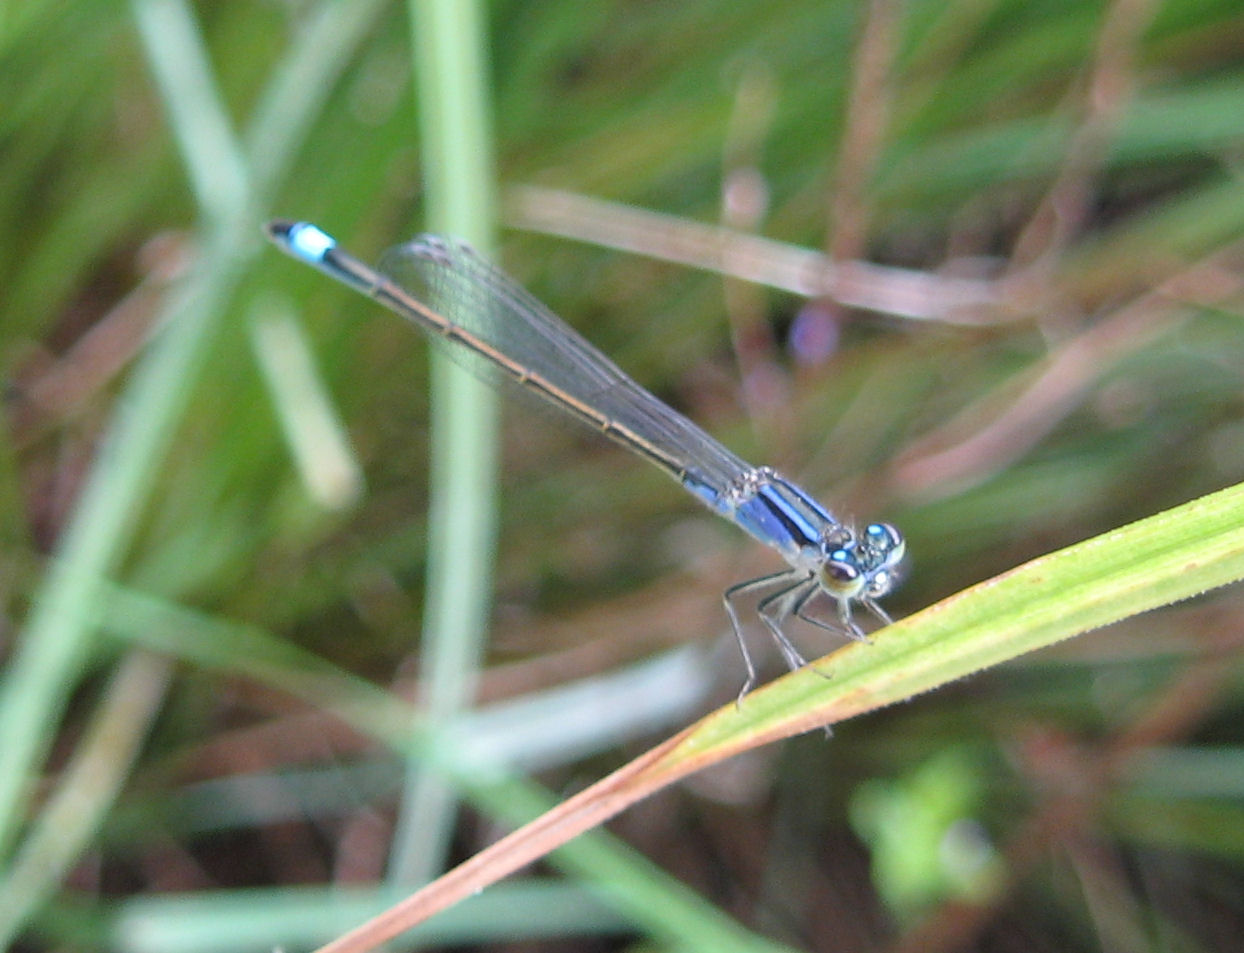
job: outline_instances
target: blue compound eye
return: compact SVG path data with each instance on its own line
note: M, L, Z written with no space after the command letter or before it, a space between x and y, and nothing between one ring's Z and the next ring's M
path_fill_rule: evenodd
M903 550L905 546L904 539L897 529L890 524L882 523L874 523L866 527L865 534L867 545L879 552L890 553Z
M870 574L899 565L905 554L905 540L896 528L887 523L875 523L867 526L862 534L859 545L861 564L865 566ZM886 585L886 591L893 587L894 581L892 578Z
M863 590L866 581L851 551L840 549L831 553L820 568L819 578L821 586L828 592L840 599L854 598Z
M866 527L865 534L869 544L884 549L892 549L901 544L901 538L895 528L887 524L874 523Z

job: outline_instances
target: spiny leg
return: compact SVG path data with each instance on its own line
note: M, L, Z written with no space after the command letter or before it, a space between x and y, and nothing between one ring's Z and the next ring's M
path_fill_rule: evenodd
M736 705L741 705L743 699L754 686L758 678L756 669L742 633L742 628L732 601L738 595L791 579L799 574L797 570L787 569L738 583L726 589L723 595L723 602L744 661L747 673L744 683L736 699Z
M802 576L790 585L762 599L757 606L757 613L777 643L790 670L795 671L807 665L806 661L781 629L781 625L792 613L792 608L806 600L806 589L816 587L815 579L808 576Z
M820 620L807 615L804 610L810 601L822 590L813 580L799 595L798 599L794 603L790 614L813 625L836 634L841 634L839 629ZM805 663L810 670L827 679L833 677L809 663Z
M889 625L893 624L893 618L873 599L870 598L861 600L862 604L881 620L884 625Z
M822 590L817 587L813 587L805 595L796 606L793 613L798 618L823 630L846 636L856 641L871 642L870 638L853 619L851 615L849 602L839 602L837 609L839 620L838 625L834 625L807 614L805 610L809 602Z
M736 699L736 706L741 706L742 700L754 686L757 679L757 673L749 651L743 636L741 626L736 613L730 600L731 590L727 590L723 597L723 602L746 668L746 676L741 689Z
M780 630L780 622L791 615L803 618L802 610L820 589L814 576L766 599L758 607L758 612L778 640L789 645L789 641ZM792 664L789 656L787 659L792 671L805 667L827 680L833 677L804 660L800 654L791 647L792 652L799 665ZM773 619L765 612L769 604L783 597L789 598L790 602L782 607ZM833 734L831 726L827 724L822 729L826 738L832 738Z
M840 626L831 624L805 613L806 607L817 594L821 590L817 587L812 587L795 606L793 613L799 619L823 630L840 634Z

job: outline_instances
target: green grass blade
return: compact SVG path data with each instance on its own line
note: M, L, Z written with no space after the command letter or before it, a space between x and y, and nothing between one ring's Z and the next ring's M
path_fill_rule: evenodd
M32 609L6 671L0 694L0 854L8 848L24 816L28 787L89 646L102 583L126 551L142 508L159 475L166 448L180 420L215 330L252 254L262 247L256 223L260 210L246 210L247 181L220 107L209 110L217 119L191 129L203 101L216 98L214 76L189 70L210 68L206 53L182 54L202 42L184 5L149 0L133 4L156 79L170 84L161 91L183 147L205 150L206 156L184 156L204 221L217 227L205 229L202 252L178 292L172 295L159 323L162 329L145 351L119 403L105 441L58 546L57 557L32 600ZM263 168L282 169L299 143L257 135L272 148ZM348 48L361 38L357 22L348 18L342 29L317 32ZM305 112L285 117L286 128L306 129ZM323 50L323 69L334 68L341 55ZM287 104L311 111L319 100L304 98ZM213 156L228 169L224 172L202 167Z
M749 695L741 706L729 704L482 851L367 924L323 948L323 953L353 953L417 924L600 825L634 803L691 774L750 749L901 701L1024 653L1149 610L1244 578L1244 488L1238 485L1035 560L953 596L886 628L869 643L857 642Z
M429 522L427 596L422 645L421 696L432 718L449 717L472 699L487 632L496 519L497 398L487 386L437 353L432 374L431 504ZM495 220L492 148L482 5L451 0L417 0L411 3L414 46L430 229L465 237L484 249L491 246ZM391 852L389 876L394 883L424 882L442 868L452 831L456 794L415 759L407 763L408 783Z

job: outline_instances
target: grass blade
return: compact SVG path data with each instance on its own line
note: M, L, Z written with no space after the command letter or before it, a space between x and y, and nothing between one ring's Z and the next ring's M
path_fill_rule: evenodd
M853 642L837 652L750 695L741 707L724 707L485 850L376 919L321 949L320 953L356 953L389 938L546 854L665 786L743 751L892 704L1011 658L1143 612L1244 578L1244 487L1236 486L1042 557L950 597L879 632L871 644Z

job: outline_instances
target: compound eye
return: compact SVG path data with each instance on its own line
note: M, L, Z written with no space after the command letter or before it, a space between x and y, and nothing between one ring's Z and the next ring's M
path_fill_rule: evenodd
M880 549L890 550L901 544L902 538L897 529L890 524L882 523L874 523L866 526L865 533L869 543Z
M864 531L862 543L878 566L894 565L901 561L905 552L905 540L899 531L889 523L875 523L867 526Z
M825 590L841 600L855 598L865 588L865 578L851 552L843 548L830 553L820 569L820 583Z

